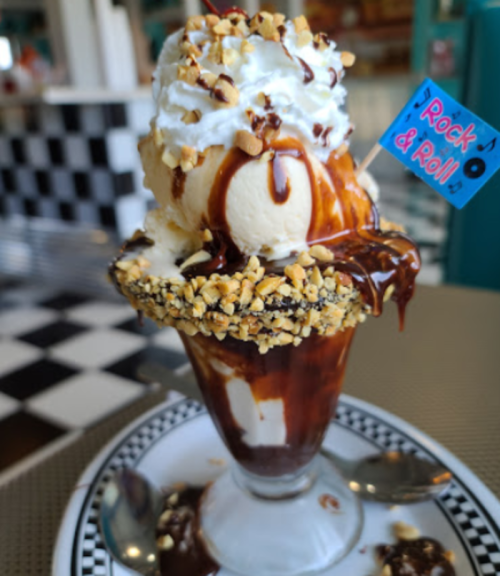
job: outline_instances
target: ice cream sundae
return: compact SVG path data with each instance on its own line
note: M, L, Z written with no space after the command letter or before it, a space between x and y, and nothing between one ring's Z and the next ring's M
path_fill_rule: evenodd
M255 478L297 477L306 469L317 452L335 407L354 330L368 315L379 316L386 300L396 301L402 323L405 308L413 293L420 262L416 244L397 226L380 219L376 204L377 186L366 172L359 175L348 147L353 126L342 108L347 94L342 82L346 70L355 62L354 54L340 51L324 33L313 34L304 16L288 21L283 15L260 12L252 18L236 7L225 14L189 17L185 28L168 37L161 53L152 86L157 109L148 135L139 145L147 186L153 191L159 207L147 214L144 228L128 241L110 269L113 281L132 306L163 326L172 326L179 330L217 430L244 472ZM260 576L268 572L257 567Z

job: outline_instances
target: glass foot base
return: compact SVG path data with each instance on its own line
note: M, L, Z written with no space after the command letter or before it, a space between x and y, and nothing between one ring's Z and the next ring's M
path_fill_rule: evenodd
M255 495L254 480L244 481L248 477L237 469L226 472L208 488L201 507L201 529L208 551L216 561L229 570L247 576L301 576L320 572L341 560L357 542L362 528L362 509L358 499L347 486L341 476L329 462L318 456L312 468L301 477L292 481L293 486L303 486L298 490L291 490L288 497L279 499L279 481L269 480L270 488L269 495L263 497ZM262 495L264 482L260 479L257 492Z

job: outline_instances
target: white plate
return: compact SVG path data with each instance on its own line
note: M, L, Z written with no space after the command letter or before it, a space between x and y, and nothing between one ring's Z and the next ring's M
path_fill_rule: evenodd
M359 543L342 562L327 572L324 576L363 576L377 572L373 554L373 545L393 541L390 528L393 522L402 520L419 527L423 535L434 537L456 553L456 571L459 576L500 575L500 503L478 478L448 451L411 425L383 410L360 400L343 395L339 403L337 414L328 431L325 444L344 457L359 457L387 449L399 449L412 451L441 462L453 472L454 480L450 491L438 501L393 508L381 504L364 503L365 523ZM214 459L229 461L229 456L204 408L194 401L183 400L158 406L132 423L101 451L81 477L65 513L54 552L53 576L128 576L134 574L122 568L111 559L104 548L97 526L99 503L107 481L114 470L125 466L136 469L159 487L179 481L201 484L220 474L223 468ZM227 570L221 570L218 576L231 576Z

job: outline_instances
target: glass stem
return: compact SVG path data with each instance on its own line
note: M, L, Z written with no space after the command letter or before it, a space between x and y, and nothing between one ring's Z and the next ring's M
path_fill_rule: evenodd
M315 483L319 473L320 460L317 455L310 463L295 474L276 477L270 477L252 474L246 470L236 462L233 462L232 469L233 478L239 487L257 498L267 500L284 500L294 498L310 490Z

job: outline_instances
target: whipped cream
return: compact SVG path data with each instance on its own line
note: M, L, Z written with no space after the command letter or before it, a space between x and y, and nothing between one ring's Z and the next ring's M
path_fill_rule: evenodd
M335 50L335 43L331 41L323 51L314 48L312 41L301 47L293 22L284 23L286 31L282 42L270 41L255 33L245 39L226 35L222 40L222 49L235 49L239 55L231 65L216 64L208 57L214 38L205 23L201 30L187 32L190 42L201 47L203 53L195 59L202 68L202 73L225 74L232 78L239 92L239 102L231 108L217 109L208 91L199 85L191 85L177 78L179 65L186 60L179 45L185 33L184 28L171 35L164 44L154 76L153 91L156 107L156 115L152 121L153 128L160 130L165 147L178 157L182 146L187 145L201 152L214 145L222 145L226 149L233 147L236 132L240 130L252 131L251 122L246 111L250 107L255 114L265 116L270 110L281 118L281 134L293 136L309 146L322 161L326 161L331 152L344 142L351 126L347 114L341 110L347 92L340 82L343 75L341 53ZM189 110L200 110L201 118L198 123L187 124L181 119ZM265 109L258 97L261 92L269 97L272 109ZM242 42L250 42L255 49L251 52L241 51ZM318 136L318 126L330 130L327 137ZM307 66L314 77L307 83Z

